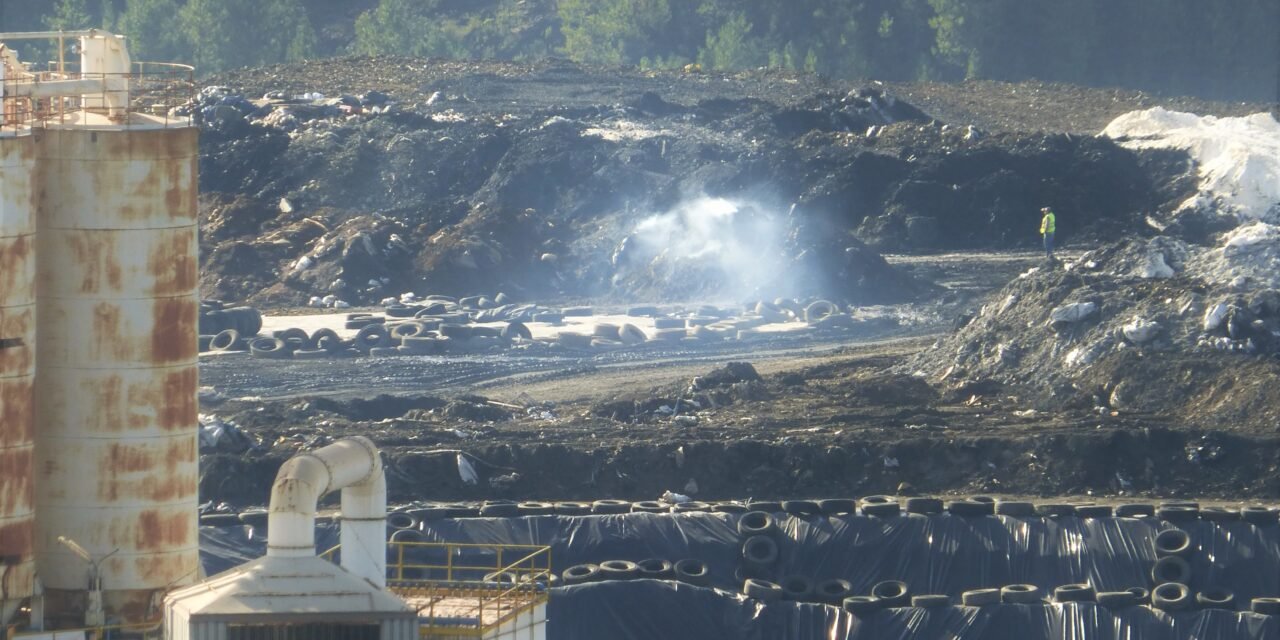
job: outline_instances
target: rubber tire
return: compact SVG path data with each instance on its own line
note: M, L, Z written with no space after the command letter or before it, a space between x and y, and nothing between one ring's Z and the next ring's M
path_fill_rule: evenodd
M966 517L980 517L994 515L995 511L995 505L991 503L977 502L970 500L958 500L948 503L947 508L948 512L953 516Z
M631 503L631 512L636 513L668 513L670 510L670 505L657 501L639 501Z
M418 543L427 542L427 537L423 532L417 529L402 529L394 532L389 538L389 542L396 543Z
M1074 516L1076 512L1074 505L1061 503L1043 503L1036 506L1037 514L1043 517L1061 517Z
M307 348L310 339L305 330L298 328L289 328L281 330L273 331L273 337L283 340L291 346L293 351L301 348Z
M210 513L199 516L199 526L225 527L236 526L241 526L244 524L236 513Z
M1143 587L1132 587L1126 590L1128 593L1132 594L1135 602L1140 605L1145 605L1150 603L1150 599L1151 591Z
M861 512L865 515L885 518L890 517L895 517L901 515L901 506L898 502L880 503L864 504Z
M709 512L713 506L709 503L698 501L689 501L687 502L674 504L671 508L671 512L676 513Z
M591 514L592 503L572 501L556 502L554 508L555 515L578 516L583 516Z
M1128 591L1121 591L1117 592L1097 592L1095 599L1098 605L1110 609L1117 609L1135 606L1139 604L1134 594Z
M1001 602L1009 604L1039 604L1043 602L1041 590L1036 585L1022 584L1005 585L1000 589L1001 595Z
M809 323L815 323L829 316L840 312L839 307L827 300L818 300L806 306L804 310L804 320Z
M227 329L218 333L211 339L209 347L211 351L221 351L225 352L244 351L245 345L240 333L234 329Z
M621 326L618 331L619 339L624 345L631 345L642 344L648 340L648 336L640 329L634 325L629 323Z
M292 357L292 350L286 342L278 338L260 337L253 340L250 344L250 352L254 357L268 359L282 359Z
M655 330L682 329L686 328L686 323L684 319L680 318L654 318L654 326Z
M410 338L423 337L430 331L425 324L417 322L405 322L391 326L389 333L393 343L402 343L403 339L407 337Z
M1000 501L995 506L995 514L1010 517L1022 518L1035 517L1036 513L1035 505L1031 502L1017 501Z
M1180 529L1172 528L1164 530L1157 534L1154 540L1154 546L1157 558L1162 558L1168 556L1187 556L1192 553L1193 549L1190 533ZM1177 579L1173 582L1182 582Z
M946 595L919 595L911 597L911 606L917 608L940 608L953 606L952 600L950 596Z
M1202 590L1196 594L1195 601L1200 608L1205 609L1235 610L1235 594L1230 590L1220 587L1210 587Z
M715 502L710 511L718 513L743 514L747 513L747 505L737 502L731 501Z
M375 348L385 348L391 345L391 341L389 333L384 325L380 324L371 324L360 329L354 339L355 348L361 351L368 352Z
M341 339L337 332L328 328L320 328L315 331L307 338L306 349L313 350L325 348L323 347L321 341L325 339L332 341L336 341L340 345Z
M673 565L669 560L654 558L649 558L636 563L638 572L638 577L644 579L668 579L674 576L674 570Z
M542 516L555 514L555 504L546 502L526 501L518 504L519 516Z
M899 607L908 606L911 600L911 596L909 587L905 582L892 580L880 582L874 585L871 590L870 595L882 602L885 607Z
M483 504L480 509L479 516L489 518L505 518L518 517L520 513L518 504L511 502L493 502Z
M1091 602L1096 600L1096 591L1094 587L1086 583L1079 583L1059 586L1054 589L1054 601L1059 603L1072 602Z
M506 340L512 340L519 338L526 340L532 340L533 338L531 331L524 323L516 321L508 323L501 331L500 337Z
M1214 507L1202 507L1200 510L1200 517L1204 520L1217 523L1226 522L1237 521L1241 519L1241 513L1237 510L1232 510L1222 507Z
M634 580L638 575L638 567L635 562L624 560L610 560L599 563L601 580Z
M799 575L785 576L779 583L783 591L783 596L785 600L800 602L806 601L812 597L814 585L812 580L806 576Z
M1254 613L1264 615L1280 615L1280 598L1274 597L1259 597L1252 600L1250 606L1250 610Z
M1179 556L1167 556L1154 563L1151 574L1154 584L1173 583L1189 583L1192 573L1190 565L1185 559Z
M831 604L837 604L843 602L843 600L853 594L853 588L849 581L841 579L829 579L816 584L813 590L814 597L819 600Z
M563 571L561 576L564 584L569 585L585 584L589 582L596 582L599 578L600 570L599 565L588 563L570 567Z
M751 537L744 541L741 551L741 555L743 562L755 569L761 569L770 567L777 561L779 554L777 543L770 537L763 535L758 535Z
M378 316L367 316L358 318L350 319L344 322L344 328L350 330L357 330L374 325L380 325L385 323L385 318Z
M1165 611L1182 611L1188 609L1194 601L1192 593L1185 583L1167 582L1154 587L1151 594L1153 608Z
M825 499L817 501L818 507L822 514L830 516L832 515L857 514L857 501L852 499L838 499Z
M597 500L592 503L591 512L594 514L619 514L630 513L632 504L628 501L608 499Z
M1241 517L1245 521L1255 525L1266 525L1275 524L1280 521L1280 511L1266 507L1260 506L1248 506L1240 508Z
M743 536L773 535L777 529L777 524L773 517L770 513L758 511L752 511L742 515L738 520L737 528L738 533Z
M751 501L747 504L749 512L761 512L771 514L782 512L781 503L776 501Z
M1199 519L1199 507L1195 506L1175 504L1171 505L1166 504L1159 507L1156 513L1157 517L1167 522L1182 522L1193 521Z
M898 502L894 496L880 495L873 495L862 498L862 502L864 506L870 504L885 504Z
M764 602L773 602L782 600L784 596L784 592L781 586L773 582L761 579L752 578L748 578L743 582L742 593L751 598Z
M906 500L905 509L907 513L926 515L941 514L945 508L944 502L940 499L928 497L913 497Z
M1000 589L989 588L987 589L979 589L966 591L962 593L962 604L965 606L972 606L976 607L993 605L1001 603L1001 593Z
M1076 515L1081 518L1097 519L1113 517L1114 513L1113 508L1109 505L1082 505L1076 507Z
M842 603L842 609L849 614L859 617L864 617L875 613L887 606L878 599L872 596L851 596L844 599Z
M389 529L399 530L408 529L413 529L419 526L417 519L407 512L395 511L387 514L386 524Z
M698 559L686 558L676 562L673 567L675 578L680 581L699 586L705 586L709 584L710 580L710 575L709 570L706 564Z
M782 508L784 512L794 516L806 516L819 515L823 512L817 502L806 500L788 500L782 502Z
M1115 517L1151 517L1155 515L1155 509L1154 505L1143 503L1133 503L1129 504L1122 504L1117 506L1114 511Z
M203 353L211 351L210 346L215 335L201 334L197 336L198 353Z

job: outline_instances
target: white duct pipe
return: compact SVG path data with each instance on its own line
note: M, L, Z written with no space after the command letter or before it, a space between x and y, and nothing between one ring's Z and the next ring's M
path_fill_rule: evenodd
M377 447L366 437L354 437L339 441L315 451L296 455L282 466L273 485L268 517L268 556L299 557L315 555L314 531L317 502L325 495L335 490L342 490L341 565L350 572L381 588L385 587L386 563L386 493L385 476Z

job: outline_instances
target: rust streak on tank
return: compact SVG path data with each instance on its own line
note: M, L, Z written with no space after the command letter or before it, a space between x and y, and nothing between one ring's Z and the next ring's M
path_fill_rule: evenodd
M32 307L0 309L0 338L14 339L23 338L23 345L0 349L0 376L10 376L23 375L31 371L34 358L33 354L34 340L32 339L33 311Z
M154 331L151 337L151 347L153 363L163 365L193 360L197 355L197 305L194 298L185 298L161 299L154 301L153 307Z
M179 431L192 429L198 421L198 403L197 399L198 381L198 370L193 366L177 372L165 374L164 378L162 396L157 417L157 426L164 431Z
M134 547L140 550L160 550L189 543L192 537L191 532L193 516L184 511L168 512L150 510L140 513L138 519L138 528L135 532Z
M196 288L198 283L198 269L197 260L192 245L192 233L179 232L171 234L162 241L153 246L148 257L147 266L149 275L155 279L152 295L161 296L182 295L190 292Z
M32 283L27 279L33 272L33 267L27 267L28 261L32 259L33 237L29 235L0 239L6 241L6 245L0 253L0 305L10 302L11 298L16 295L26 299L17 301L24 304L30 302L33 291Z
M8 524L0 524L0 555L9 556L19 556L25 559L30 557L33 553L33 541L34 537L33 524L29 519Z
M122 339L120 309L110 303L102 302L94 305L94 322L93 326L94 336L91 349L91 357L98 360L126 360L129 355L129 348L128 341Z
M33 406L33 379L29 377L19 378L0 379L0 428L0 449L18 446L31 446L34 441Z
M81 293L90 294L121 290L123 283L123 270L114 257L119 254L119 249L110 237L99 234L67 235L71 248L71 253L81 262L76 267L83 275L79 289Z
M30 508L33 503L33 486L32 482L33 458L33 450L29 447L0 450L0 500L0 505L4 505L7 512L16 513Z

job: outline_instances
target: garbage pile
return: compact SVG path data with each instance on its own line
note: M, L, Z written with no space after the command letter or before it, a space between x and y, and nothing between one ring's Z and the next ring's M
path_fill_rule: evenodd
M687 300L730 290L734 299L814 296L840 303L875 304L907 301L930 290L882 261L878 251L1018 247L1034 242L1035 212L1046 203L1059 207L1065 239L1134 229L1145 224L1139 214L1173 199L1164 176L1154 180L1138 155L1104 138L1038 134L987 134L970 126L941 124L877 87L859 87L776 73L705 76L663 71L587 70L567 63L512 71L511 65L478 62L448 66L450 76L422 63L420 91L353 89L350 95L322 96L288 87L292 66L272 70L279 80L267 83L250 71L221 78L191 108L202 114L201 174L205 295L268 305L302 305L315 298L361 306L375 303L394 291L438 292L460 297L478 289L525 295ZM698 237L666 252L643 247L648 221L668 219L705 202L732 202L737 215L688 218L655 237ZM363 76L346 84L370 84Z

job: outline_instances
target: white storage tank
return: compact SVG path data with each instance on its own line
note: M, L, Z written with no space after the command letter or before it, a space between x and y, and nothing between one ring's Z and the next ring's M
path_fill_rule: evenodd
M34 470L34 389L36 333L35 256L35 203L36 151L35 140L25 128L0 129L0 629L10 622L23 601L32 595L35 569L33 548L34 526L33 474Z
M162 593L198 579L197 486L198 482L197 407L197 129L133 113L123 123L114 114L81 112L36 130L41 175L38 257L39 358L37 372L36 553L49 613L68 618L51 623L68 626L87 607L91 564L58 540L62 536L86 550L98 568L107 623L138 623L158 618Z

